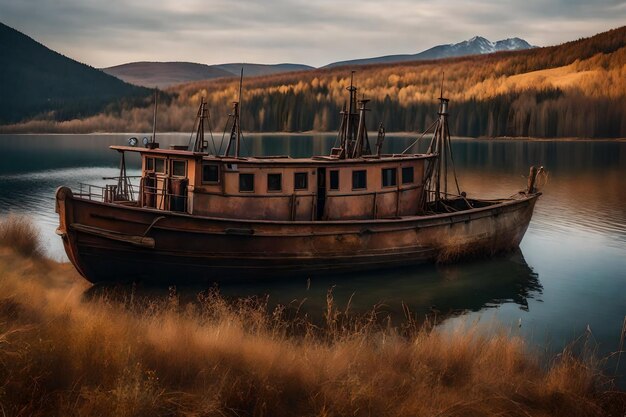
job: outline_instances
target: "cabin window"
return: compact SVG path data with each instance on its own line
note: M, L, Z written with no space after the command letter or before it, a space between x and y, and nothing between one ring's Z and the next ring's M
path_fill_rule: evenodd
M387 187L396 186L397 184L397 172L396 168L383 168L382 171L382 185L383 187Z
M254 174L246 174L243 173L239 174L239 191L242 192L253 192L254 190Z
M331 170L330 172L329 185L329 189L332 190L338 190L339 188L339 171L335 170Z
M268 174L267 177L267 190L270 191L281 191L282 189L282 174L278 173L273 173L275 174Z
M155 158L155 166L154 171L158 173L165 173L165 160L162 158Z
M186 161L176 160L172 160L171 163L171 175L177 177L186 177Z
M219 183L219 166L214 164L204 164L202 172L202 183Z
M304 190L308 189L308 175L305 171L305 173L295 173L294 176L294 186L295 190Z
M146 158L145 169L147 171L154 171L154 158L150 158L148 157Z
M414 182L414 167L403 167L402 170L402 184L409 184Z
M363 189L367 188L367 171L365 170L356 170L352 172L352 188L355 189Z

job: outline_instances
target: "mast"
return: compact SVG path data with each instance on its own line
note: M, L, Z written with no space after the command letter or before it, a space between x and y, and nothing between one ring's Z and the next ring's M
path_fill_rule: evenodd
M341 147L345 150L346 135L347 117L347 109L345 101L344 101L342 109L340 112L340 118L341 116L339 131L339 143Z
M450 195L448 191L448 171L452 168L452 175L454 179L456 187L457 195L461 195L451 150L451 142L448 121L448 109L449 99L443 97L443 72L440 92L439 103L438 118L432 139L428 149L428 153L433 153L437 155L433 162L432 170L430 168L429 188L432 194L432 198L438 205L441 200L447 199Z
M208 111L207 104L204 99L202 96L200 106L198 110L197 117L197 122L196 137L192 151L197 152L204 152L208 147L208 142L205 142L205 122L208 118Z
M158 88L155 88L154 95L154 103L153 122L152 143L154 144L156 141L157 118L158 98Z
M243 68L242 66L240 76L239 91L238 102L235 106L234 110L235 114L235 119L237 127L237 133L236 131L237 136L235 152L237 158L240 156L240 142L241 138L240 119L242 92L243 72Z
M117 201L118 200L128 201L134 199L132 188L130 185L130 181L127 175L126 165L125 160L125 153L122 151L120 151L121 156L120 163L120 172L117 183L116 191L114 197Z
M355 71L351 71L350 85L347 89L350 93L348 112L347 116L346 131L345 141L344 148L347 155L352 154L353 150L352 148L354 124L354 115L356 94L357 88L353 86L353 79Z
M367 154L371 153L369 142L367 135L367 129L365 123L365 112L370 110L365 107L370 100L366 99L359 100L359 120L354 148L352 152L352 157L355 158L362 156L363 154Z
M334 144L340 146L331 148L331 156L341 159L352 158L357 158L366 155L371 155L372 151L369 140L368 135L365 117L366 112L371 110L365 107L370 100L363 96L362 99L357 101L357 89L354 85L354 75L355 71L351 71L350 85L346 88L350 94L348 105L344 104L340 112L341 118L337 140ZM379 131L379 142L376 147L382 146L382 142L380 130L382 127L382 122ZM380 148L377 151L380 156ZM384 137L384 128L382 134Z
M233 117L233 124L231 129L229 141L224 155L228 157L231 147L233 140L235 143L235 157L240 157L240 143L241 139L240 116L240 106L242 94L243 68L242 66L241 71L239 87L239 94L238 101L233 101L233 113L228 116Z

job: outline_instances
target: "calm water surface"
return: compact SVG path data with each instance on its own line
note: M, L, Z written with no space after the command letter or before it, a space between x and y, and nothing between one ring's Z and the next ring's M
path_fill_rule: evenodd
M475 322L503 325L542 349L553 353L578 337L594 342L602 355L618 350L621 329L626 313L626 142L584 141L506 141L455 139L453 147L461 188L475 197L506 197L524 188L529 165L544 165L550 176L519 252L492 260L453 265L416 267L348 276L315 278L308 285L306 276L294 276L292 280L260 283L220 284L220 292L230 296L269 294L270 302L296 305L313 316L319 316L325 306L327 290L331 287L337 304L345 306L351 297L351 309L365 311L376 305L381 314L389 314L395 319L401 318L403 301L418 317L428 313L447 317L442 326L453 327ZM53 233L58 220L54 212L54 190L61 185L76 186L79 182L103 184L102 178L117 175L118 154L107 149L108 144L125 144L129 135L0 135L0 214L11 212L30 215L41 229L49 257L66 260L59 237ZM246 135L243 151L250 154L305 156L328 153L335 140L334 136L274 136ZM385 152L401 152L413 138L388 136ZM162 146L187 143L189 135L173 134L159 137ZM139 160L130 158L131 175L138 174ZM626 354L618 373L626 375Z

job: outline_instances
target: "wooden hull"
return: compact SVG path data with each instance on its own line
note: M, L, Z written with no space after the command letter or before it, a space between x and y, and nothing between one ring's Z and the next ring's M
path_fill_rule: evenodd
M228 219L196 216L87 200L74 197L70 189L62 187L57 190L57 209L60 219L58 234L62 236L67 255L80 273L91 283L141 281L148 283L172 283L183 282L212 283L244 276L263 277L297 273L316 274L328 272L355 271L440 261L447 261L469 256L486 256L518 247L528 226L539 194L524 195L486 207L447 214L403 217L398 219L343 221L273 221Z

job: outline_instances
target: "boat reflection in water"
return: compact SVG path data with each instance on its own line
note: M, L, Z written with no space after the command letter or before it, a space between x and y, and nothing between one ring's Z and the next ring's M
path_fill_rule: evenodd
M210 287L192 286L162 287L143 284L127 285L112 285L98 284L88 289L85 294L86 299L99 299L103 297L123 303L134 303L166 301L175 292L181 305L197 302L199 294L208 291L216 291L227 300L234 301L241 298L256 298L267 301L268 311L280 306L286 306L288 312L302 316L306 315L314 322L322 322L327 306L327 297L330 290L335 307L344 312L347 306L352 314L365 314L375 310L379 319L386 320L389 316L394 324L405 321L405 307L419 320L437 315L439 321L448 317L461 315L465 312L497 307L505 303L515 303L523 310L528 310L528 299L535 298L541 295L542 289L538 276L526 262L521 251L517 251L485 261L476 261L447 265L430 265L366 273L318 276L309 279L304 275L295 275L289 279L224 281Z

